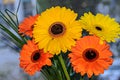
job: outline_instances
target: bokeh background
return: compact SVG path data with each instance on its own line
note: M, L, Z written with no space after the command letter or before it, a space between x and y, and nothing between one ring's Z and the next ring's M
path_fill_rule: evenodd
M98 13L102 13L106 15L108 14L112 17L116 19L117 22L120 22L120 0L0 0L0 12L3 12L3 14L6 8L14 13L16 13L17 12L19 22L21 22L24 18L29 16L31 15L35 15L36 13L40 13L46 9L46 8L50 8L52 6L57 6L57 5L61 6L65 6L72 9L73 10L79 14L79 17L85 13L83 12L87 12L91 11L94 14ZM17 51L18 47L14 45L11 41L4 36L4 33L1 29L0 32L0 80L45 80L40 77L40 73L37 73L37 74L33 76L29 76L23 72L24 71L20 69L19 64L19 54ZM112 66L108 69L110 70L105 70L104 74L102 74L95 80L120 80L120 39L118 39L116 43L110 43L111 49L111 50L113 53L114 62ZM6 24L0 16L0 23L5 25L9 28L9 25L7 25ZM19 7L19 11L18 8L18 6ZM17 11L18 9L18 12Z

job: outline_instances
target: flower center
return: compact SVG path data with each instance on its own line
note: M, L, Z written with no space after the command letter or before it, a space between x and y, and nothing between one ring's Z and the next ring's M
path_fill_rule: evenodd
M51 31L52 33L56 35L62 33L63 32L63 28L61 24L56 24L52 26Z
M54 37L58 36L63 35L66 29L64 24L60 22L56 22L52 24L49 29L49 34Z
M97 50L91 48L87 48L89 49L84 50L83 54L83 58L87 61L91 62L96 60L99 56L99 54Z
M98 26L94 27L99 31L102 31L102 28Z
M37 52L34 52L32 56L32 60L33 62L37 62L40 58L40 54L37 50Z

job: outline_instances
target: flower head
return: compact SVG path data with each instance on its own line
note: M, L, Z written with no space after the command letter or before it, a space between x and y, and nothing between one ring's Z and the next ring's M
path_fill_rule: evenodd
M83 17L82 15L80 22L83 23L83 28L88 31L91 33L89 34L94 34L99 37L102 39L100 40L104 40L108 42L114 42L115 40L115 38L119 38L120 32L120 26L114 19L109 17L108 15L104 16L105 15L98 13L95 17L92 13L88 12L90 13L85 13Z
M36 16L30 16L26 18L20 23L19 28L19 33L22 33L20 34L26 35L32 37L32 33L35 22L37 19L39 15L34 15Z
M48 53L44 53L43 50L39 50L37 45L32 41L31 42L30 40L26 42L28 43L24 45L20 53L20 67L24 69L24 71L28 73L30 75L32 75L36 73L34 72L41 70L42 67L46 65L51 66L52 64L50 59L48 59L52 57L52 55Z
M89 78L94 74L94 75L98 75L104 72L104 69L108 69L108 67L112 64L113 60L111 57L112 56L112 52L109 49L109 45L105 43L107 42L103 42L103 44L101 44L99 43L100 39L98 37L94 36L86 36L77 41L76 46L74 47L72 47L72 53L69 54L71 65L72 63L73 68L76 72L81 74L83 76L85 74L87 74Z
M40 49L44 49L45 52L49 51L50 53L55 54L59 54L62 50L62 52L66 52L66 51L71 49L72 48L70 47L75 45L75 39L79 39L81 36L81 30L82 32L81 26L79 22L75 20L77 18L77 14L70 10L71 9L67 9L64 7L60 8L62 7L56 6L58 7L53 7L49 9L48 9L39 16L37 21L36 22L35 26L33 30L33 36L35 40L36 44L37 42Z

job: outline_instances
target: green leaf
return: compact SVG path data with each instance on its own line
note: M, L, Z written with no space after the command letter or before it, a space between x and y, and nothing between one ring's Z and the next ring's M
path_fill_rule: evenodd
M11 38L9 37L13 38L8 40L12 40L10 41L12 42L16 43L14 44L21 48L24 43L26 43L26 37L22 37L18 32L18 22L15 21L18 21L17 15L7 9L5 11L5 13L4 13L0 11L0 17L2 17L3 21L5 21L7 23L8 27L3 26L3 24L0 24L0 28L10 36L7 38ZM9 30L10 29L14 30L13 31L13 32ZM14 34L15 31L15 36ZM6 35L6 37L7 37L7 36ZM21 45L18 45L19 44Z
M5 22L17 33L18 33L18 30L16 26L13 22L12 20L14 19L11 19L10 15L7 14L9 13L4 13L0 11L0 15ZM6 14L6 15L5 16L5 14Z
M5 11L11 22L11 24L12 22L14 26L14 30L15 28L17 32L18 30L18 26L16 22L16 20L17 20L15 16L16 16L16 15L7 9Z
M12 47L16 47L15 46L19 48L21 47L21 44L16 41L4 32L2 30L1 33L3 35L2 38L6 40L3 41L2 39L2 41L6 43L4 44L6 44L15 50L16 49ZM18 49L17 52L19 51ZM9 42L10 41L12 42Z
M1 24L0 23L0 28L5 32L13 39L17 42L21 44L20 47L22 47L22 45L26 42L24 42L21 40L8 29Z

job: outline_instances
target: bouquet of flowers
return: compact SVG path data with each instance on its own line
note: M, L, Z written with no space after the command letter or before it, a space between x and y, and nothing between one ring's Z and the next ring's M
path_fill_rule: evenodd
M7 38L11 39L14 44L17 45L20 55L19 59L20 63L20 67L28 74L33 75L37 72L41 72L41 76L44 77L44 80L84 80L85 78L86 77L92 80L94 79L94 77L104 73L104 70L108 69L110 65L112 65L113 62L112 53L110 50L109 42L115 42L115 38L119 38L120 32L120 25L116 22L114 18L110 18L109 15L104 15L100 13L95 14L95 15L91 12L84 13L84 15L79 17L77 13L75 13L72 9L64 7L56 6L49 8L44 11L40 14L35 14L37 15L27 17L20 23L18 23L17 15L16 15L8 10L6 10L7 16L7 18L1 11L1 16L4 20L16 34L15 34L5 26L2 24L0 24L0 27L7 36ZM16 16L16 20L14 20L12 16Z

